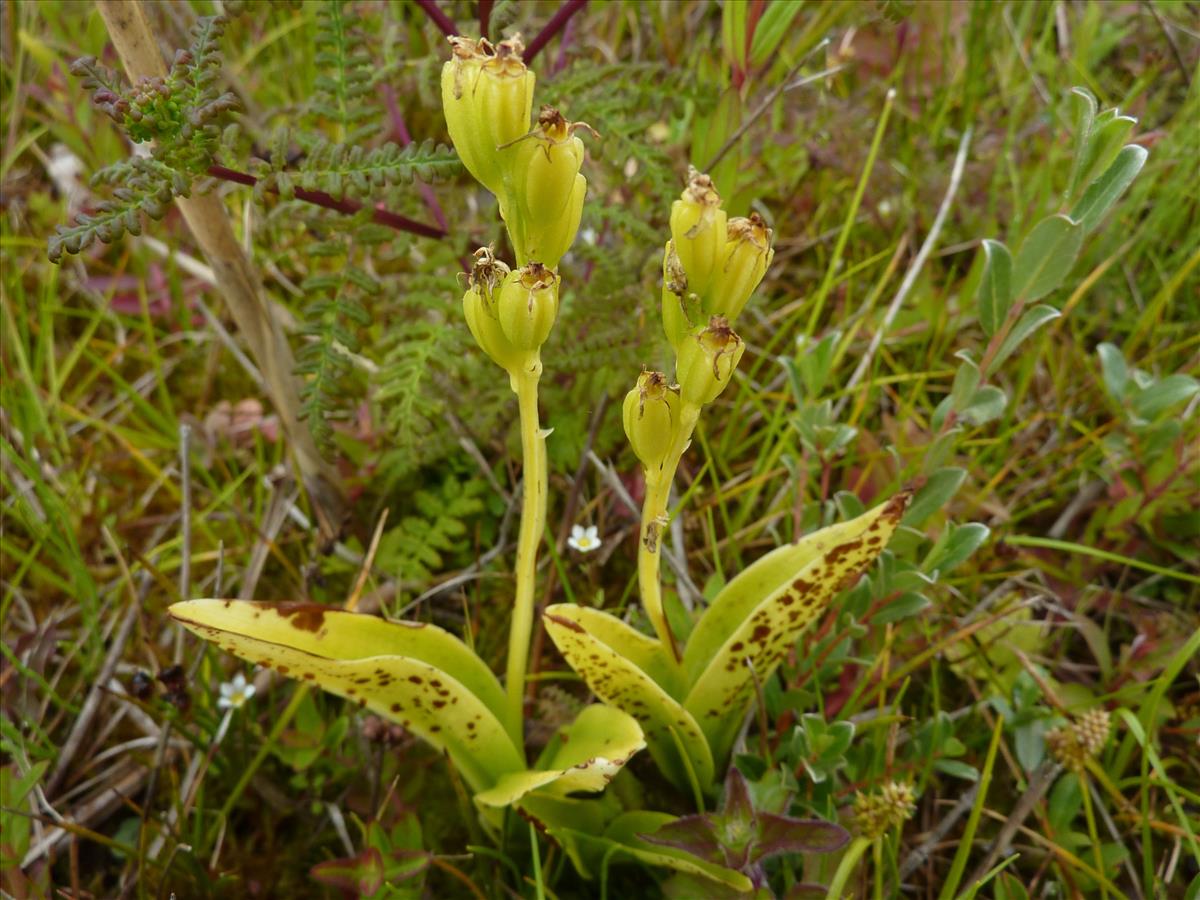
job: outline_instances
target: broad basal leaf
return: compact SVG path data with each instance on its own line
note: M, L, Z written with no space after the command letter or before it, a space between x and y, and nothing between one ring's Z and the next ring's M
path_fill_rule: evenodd
M635 718L643 729L651 752L662 771L680 786L687 785L688 779L671 732L675 732L700 785L709 786L713 777L713 761L706 742L694 718L649 674L634 661L631 656L654 668L660 666L661 650L656 647L654 655L648 653L646 643L651 640L615 618L597 610L568 604L560 604L547 608L544 619L547 632L568 662L598 697Z
M646 746L643 732L634 718L618 709L609 706L593 705L584 709L572 724L566 727L554 738L536 769L508 774L499 780L496 786L477 795L476 801L486 806L501 807L512 804L533 791L565 796L573 792L601 792L634 754Z
M725 759L756 679L766 680L802 633L824 610L841 589L851 585L885 547L905 511L912 493L904 491L852 521L824 529L793 547L796 567L786 573L778 557L760 571L771 575L755 582L759 587L774 588L752 605L753 597L737 593L721 608L714 602L693 633L693 642L699 633L707 646L724 637L718 651L700 668L683 706L702 727L716 761ZM685 652L685 664L700 666L701 650L690 660ZM816 552L799 552L802 545ZM706 625L708 617L714 616L714 624Z
M491 788L501 776L525 769L523 755L508 735L495 711L503 697L492 673L461 642L435 626L393 623L371 616L334 610L315 604L276 604L223 600L195 600L174 604L168 611L189 630L244 659L316 685L398 723L447 753L475 792Z

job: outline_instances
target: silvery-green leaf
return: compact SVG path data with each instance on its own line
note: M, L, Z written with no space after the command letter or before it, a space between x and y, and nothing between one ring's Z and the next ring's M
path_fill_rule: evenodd
M1054 215L1041 220L1023 240L1014 260L1012 292L1014 300L1019 299L1027 303L1037 300L1059 287L1071 270L1081 248L1084 230L1077 221L1062 215Z
M985 259L983 275L979 283L978 294L979 313L980 321L985 333L990 337L998 330L1007 315L1013 299L1012 279L1013 261L1008 248L1001 242L986 238L982 243L982 250Z
M1082 231L1089 232L1095 228L1103 217L1129 186L1140 171L1149 153L1145 148L1135 145L1128 145L1121 149L1103 175L1090 184L1071 212L1071 218L1081 223Z

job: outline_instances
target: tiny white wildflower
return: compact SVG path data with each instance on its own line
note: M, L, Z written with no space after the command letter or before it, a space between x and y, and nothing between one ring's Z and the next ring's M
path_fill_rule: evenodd
M601 544L596 526L582 526L577 524L572 526L571 534L567 542L570 547L580 552L587 553L599 549Z
M217 699L218 708L236 710L243 706L245 702L255 695L256 689L252 683L248 683L243 673L239 672L233 678L231 682L222 683L219 688L221 696Z

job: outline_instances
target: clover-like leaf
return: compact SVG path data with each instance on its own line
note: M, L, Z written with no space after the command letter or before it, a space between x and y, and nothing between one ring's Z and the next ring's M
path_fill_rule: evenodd
M475 792L491 788L502 776L525 769L523 755L508 734L495 710L502 708L503 694L493 674L463 643L435 626L390 622L377 617L341 611L314 604L213 600L176 602L168 612L191 631L239 657L318 686L400 724L447 753Z
M906 490L855 519L817 532L790 548L791 556L776 552L740 584L736 578L697 624L684 656L685 670L696 675L684 705L705 733L716 762L726 759L755 679L766 680L804 630L814 622L843 587L849 587L885 547L907 507L912 493ZM719 649L711 655L706 651L720 640Z
M713 762L708 746L696 721L664 687L634 660L639 660L664 680L671 680L666 659L659 644L617 619L599 610L567 604L548 607L544 616L546 631L565 658L598 697L635 718L643 728L650 750L661 770L680 787L688 783L684 761L679 758L677 746L682 748L698 783L703 786L710 784L713 776Z
M503 776L494 787L476 795L475 801L485 806L500 807L511 805L533 791L563 796L579 791L592 792L602 791L634 754L646 746L643 732L634 718L614 707L593 705L584 709L576 719L552 740L536 769L513 773Z

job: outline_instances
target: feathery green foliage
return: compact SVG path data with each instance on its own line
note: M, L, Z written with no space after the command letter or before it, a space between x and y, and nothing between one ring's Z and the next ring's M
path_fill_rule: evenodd
M113 164L93 175L93 184L122 185L113 190L113 199L102 202L96 214L81 214L73 226L59 226L47 245L50 261L59 263L64 253L79 254L97 240L111 244L127 232L140 235L142 215L161 220L174 196L189 196L194 184L201 180L201 187L209 186L205 177L237 101L232 93L221 91L217 80L220 61L218 42L224 30L225 18L218 16L201 18L192 29L192 43L187 50L178 50L166 78L144 79L131 87L123 86L118 76L90 56L74 61L70 71L81 78L96 107L106 113L136 144L152 143L148 157L137 156Z

